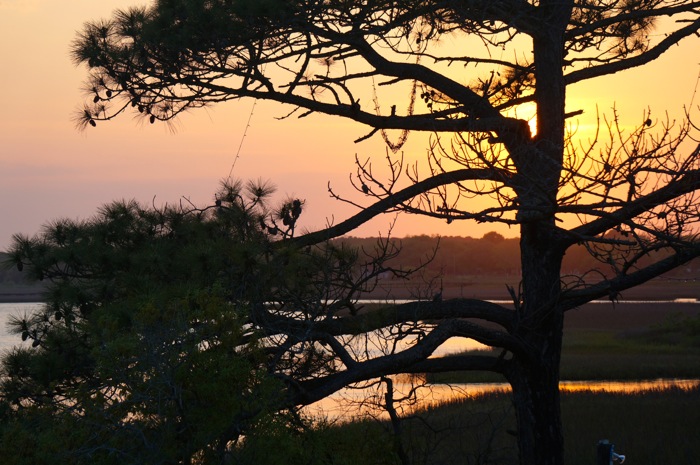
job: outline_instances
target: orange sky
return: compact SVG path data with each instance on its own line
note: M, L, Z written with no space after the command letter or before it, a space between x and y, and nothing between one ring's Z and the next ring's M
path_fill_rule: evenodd
M101 204L120 198L135 198L145 202L176 202L183 195L200 204L210 201L220 179L228 176L254 103L250 101L233 102L190 113L178 120L175 133L162 124L144 125L127 116L81 133L76 130L70 117L84 99L80 89L86 70L74 67L69 56L70 43L84 22L109 16L113 9L148 3L142 0L0 0L0 251L8 247L12 233L34 234L47 221L62 217L83 218L92 214ZM356 145L352 141L368 132L368 128L333 117L313 116L299 120L275 120L290 111L274 103L258 102L233 173L235 177L272 179L280 191L307 200L303 226L317 230L329 220L341 221L355 210L327 197L328 180L339 193L354 194L347 180L356 152L362 159L374 154L379 165L385 153L380 136ZM629 121L637 122L648 105L657 117L668 111L675 115L689 101L700 69L700 39L692 38L650 66L574 87L569 90L569 110L584 109L586 113L577 119L583 129L594 123L596 102L602 111L608 111L614 102ZM454 222L448 226L445 222L404 215L399 217L393 234L483 235L493 226ZM384 216L355 232L355 236L385 233L394 216ZM412 135L405 149L410 156L421 156L426 150L418 135ZM500 230L507 235L514 236L517 231Z

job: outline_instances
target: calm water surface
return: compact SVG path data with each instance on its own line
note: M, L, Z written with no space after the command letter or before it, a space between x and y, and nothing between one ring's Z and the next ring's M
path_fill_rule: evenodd
M321 415L330 419L339 418L348 419L362 414L383 399L383 391L376 389L361 390L357 389L345 389L307 408L308 412L313 415ZM700 385L700 380L670 380L664 379L626 382L604 381L564 381L559 385L563 391L577 391L584 390L618 392L637 392L648 390L676 387L687 389ZM438 403L494 391L509 390L508 384L488 383L471 384L432 385L419 388L419 396L429 403ZM40 308L42 303L0 303L0 353L5 351L16 345L23 344L19 336L8 334L7 323L12 316L20 316ZM446 354L479 347L474 341L455 338L444 344L436 355ZM407 380L397 379L394 386L400 392L409 390L421 381L415 377L413 384Z
M379 406L384 402L384 391L375 387L364 390L345 389L305 408L306 412L312 416L324 418L330 420L348 421L368 414L381 417L389 417ZM626 381L562 381L559 388L563 392L590 391L597 392L630 393L677 388L688 390L700 386L700 379L660 379L658 380ZM429 385L417 388L417 397L421 399L419 407L423 407L500 391L509 393L510 385L503 383L475 383L473 384ZM416 388L416 383L395 382L395 400ZM397 404L397 410L401 415L411 413L415 407L409 403L405 403L403 407Z
M0 303L0 353L11 348L12 346L22 344L20 336L9 334L7 324L11 317L16 316L21 316L26 313L30 313L40 308L42 304L40 303Z

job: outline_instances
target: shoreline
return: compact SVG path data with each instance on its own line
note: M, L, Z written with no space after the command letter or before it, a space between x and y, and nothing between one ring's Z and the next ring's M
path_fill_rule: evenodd
M5 303L41 303L43 300L43 294L39 292L33 292L29 293L23 292L19 292L17 293L0 293L0 304Z
M518 289L520 278L515 275L447 275L442 279L436 281L431 288L425 289L425 283L407 280L380 279L373 291L361 295L360 300L369 300L386 301L411 299L415 300L417 292L431 298L439 289L443 299L464 298L498 301L511 301L513 297L509 294L507 286ZM634 288L621 292L617 299L620 304L631 302L649 302L686 300L700 302L700 279L681 279L658 277ZM44 289L40 286L25 285L13 286L0 285L0 303L22 303L41 302L44 295ZM605 296L595 301L606 301Z

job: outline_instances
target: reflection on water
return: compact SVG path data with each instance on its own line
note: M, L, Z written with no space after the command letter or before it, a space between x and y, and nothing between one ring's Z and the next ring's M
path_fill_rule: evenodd
M40 303L0 303L0 354L14 346L22 344L21 338L17 335L9 334L7 324L11 317L16 316L22 316L40 308L42 304Z
M381 418L388 417L380 406L384 403L385 385L362 389L346 389L305 408L305 413L313 417L325 418L329 420L349 421L355 418L371 416ZM398 382L394 384L395 399L404 398L414 389L415 396L421 402L406 402L403 407L395 406L399 414L407 414L419 407L426 407L495 392L510 392L510 386L505 383L491 383L422 385L418 387L416 383L404 383ZM660 379L656 380L626 381L561 381L560 392L581 392L585 391L635 394L656 390L678 389L689 390L700 386L700 379Z
M306 408L306 412L312 415L319 415L332 419L348 419L361 415L376 413L376 406L383 403L385 386L381 385L368 389L345 389L329 397ZM496 391L506 391L510 389L509 385L501 383L490 383L439 385L426 385L420 378L413 378L413 382L405 378L396 378L395 387L395 399L406 396L415 388L415 398L421 399L420 406L424 406L462 399ZM598 392L638 393L644 391L674 388L691 389L700 385L700 380L684 380L663 379L639 381L565 381L560 384L560 389L564 392L589 391ZM43 304L37 303L0 303L0 353L22 343L18 335L10 335L7 330L7 321L13 316L20 316L38 309ZM472 340L460 338L452 338L442 345L434 355L439 356L468 349L475 349L481 345ZM373 340L376 345L370 352L375 355L382 351L381 344ZM400 413L407 413L418 404L409 404L402 411L397 407Z

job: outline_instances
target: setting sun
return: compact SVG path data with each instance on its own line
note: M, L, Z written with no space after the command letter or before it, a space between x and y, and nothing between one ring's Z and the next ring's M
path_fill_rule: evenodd
M320 115L279 120L293 108L246 99L192 111L177 118L173 126L140 124L127 117L80 132L75 129L72 116L86 98L81 89L86 76L85 68L72 65L69 52L77 32L86 21L108 17L115 9L150 3L131 0L53 2L45 0L27 2L9 1L0 2L0 33L4 70L0 77L3 101L0 111L2 138L0 183L1 203L0 249L8 245L12 233L36 233L43 222L54 217L86 217L102 203L113 199L134 197L146 203L178 203L183 196L201 205L210 201L220 179L225 178L236 161L231 175L243 179L267 178L274 182L283 198L286 193L307 199L304 227L312 230L343 220L358 210L328 197L327 186L350 198L355 194L347 179L355 171L354 159L372 158L377 166L385 155L385 145L379 133L360 143L352 142L370 133L366 126ZM698 38L692 38L640 70L628 71L572 86L568 93L567 111L584 113L569 119L581 141L590 138L595 130L597 114L609 114L614 105L628 124L636 124L649 107L655 120L668 112L672 118L681 118L684 105L689 105L698 74L697 62L687 58L698 48ZM425 217L403 216L395 223L393 235L419 234L482 235L497 226L492 224L446 223ZM418 132L409 132L403 155L422 164L428 143ZM355 233L371 236L386 232L394 217L379 217ZM399 112L407 111L407 91L393 98L379 97L384 112L394 102ZM527 119L533 134L536 127L533 104L528 103L517 108L517 116ZM440 44L443 49L461 46L450 37ZM500 226L499 231L509 237L517 232ZM398 133L389 132L390 138L400 137ZM455 65L449 72L462 72Z

